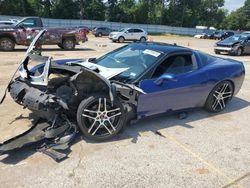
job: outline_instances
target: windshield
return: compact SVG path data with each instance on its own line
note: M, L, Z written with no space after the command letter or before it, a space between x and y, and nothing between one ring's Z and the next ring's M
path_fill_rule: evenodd
M119 32L123 32L127 30L125 29L120 29Z
M236 35L232 36L224 40L224 42L228 42L231 43L241 41L243 41L247 39L247 35Z
M96 64L109 68L128 68L127 70L119 74L115 79L122 81L122 80L126 82L135 80L143 73L160 58L163 54L157 51L148 49L146 45L128 45L123 47L109 53L101 57L95 61Z

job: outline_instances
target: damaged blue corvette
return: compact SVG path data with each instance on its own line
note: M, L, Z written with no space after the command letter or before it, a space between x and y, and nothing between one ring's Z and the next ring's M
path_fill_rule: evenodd
M44 133L36 138L43 139L49 143L45 148L63 149L79 130L86 138L97 141L103 141L111 138L121 131L130 120L137 119L161 113L166 113L199 107L203 107L211 112L219 112L225 109L229 101L239 92L244 79L245 69L242 63L234 60L218 58L198 51L174 45L148 42L142 43L131 43L115 50L99 58L54 61L52 57L44 57L35 53L34 47L46 31L40 32L29 47L18 69L20 76L12 78L7 89L15 102L31 110L43 123L41 127ZM1 145L0 152L4 153L10 150L27 144L27 138L24 142L21 138L32 135L32 131L42 124L38 123L32 129ZM39 64L30 69L30 62Z

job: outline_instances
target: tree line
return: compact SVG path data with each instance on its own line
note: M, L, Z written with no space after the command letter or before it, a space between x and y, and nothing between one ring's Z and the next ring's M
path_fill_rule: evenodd
M197 25L212 26L218 28L236 30L250 30L250 0L246 0L244 6L230 13L225 9L223 8L224 4L224 0L0 0L0 15L33 16L38 16L48 18L71 19L79 19L102 20L129 23L156 24L184 27L194 27Z

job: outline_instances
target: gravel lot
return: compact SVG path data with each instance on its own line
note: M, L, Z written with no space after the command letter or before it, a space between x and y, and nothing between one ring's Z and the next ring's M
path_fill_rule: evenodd
M250 56L235 57L229 56L223 56L243 61L246 68L246 77L243 87L237 97L233 99L224 112L217 114L211 114L202 109L189 111L187 119L179 120L177 116L161 116L145 119L132 124L114 140L103 143L89 143L82 139L78 139L72 147L69 158L60 163L56 163L46 155L39 153L35 153L27 149L15 152L11 155L0 156L0 187L120 187L209 187L250 187L250 125L248 120L250 112L250 77L248 73L250 69ZM7 96L6 100L0 107L0 143L24 131L30 126L29 111L16 104ZM112 43L106 38L95 38L89 35L89 41L77 47L75 51L62 51L56 46L44 46L44 55L49 55L57 59L85 57L96 57L123 45L116 43ZM25 52L25 47L18 46L14 52L0 52L0 95L2 95L8 81L12 75ZM211 40L195 39L188 37L162 36L152 36L149 40L178 44L213 54L213 46L215 41ZM161 132L162 136L155 134L156 130Z

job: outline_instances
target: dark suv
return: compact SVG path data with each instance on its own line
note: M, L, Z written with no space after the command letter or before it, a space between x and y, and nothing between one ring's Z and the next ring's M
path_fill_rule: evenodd
M107 27L96 27L93 31L93 33L95 36L96 37L108 36L110 33L111 32L113 31L109 28Z
M228 31L227 32L221 31L218 31L214 32L211 36L212 40L213 39L223 40L229 37L234 35L234 32Z

